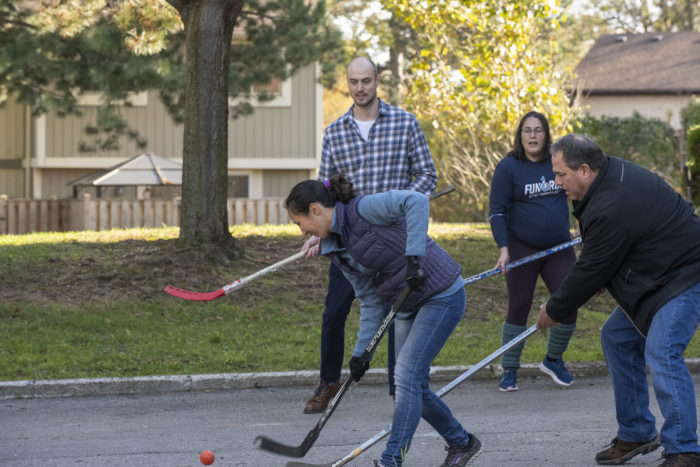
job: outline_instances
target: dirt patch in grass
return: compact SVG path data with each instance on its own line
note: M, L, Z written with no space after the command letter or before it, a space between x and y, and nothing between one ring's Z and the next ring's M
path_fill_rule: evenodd
M0 290L0 301L7 300L40 303L56 303L79 305L96 301L110 301L132 298L148 300L163 292L166 285L197 291L211 291L237 279L248 275L298 252L302 242L302 238L286 237L247 236L238 239L244 249L244 256L225 267L212 263L201 250L177 248L175 239L164 239L152 241L131 239L110 243L85 243L72 246L81 253L77 257L57 252L37 261L32 254L23 255L21 249L33 248L26 246L17 246L13 261L7 267ZM326 280L327 260L299 260L285 267L283 273L274 275L279 292L302 288L308 291L310 284L317 284ZM256 283L245 287L255 294Z
M0 286L0 301L30 302L41 304L55 303L78 306L100 302L107 304L117 300L133 299L135 303L168 297L163 290L168 285L200 292L212 291L297 253L305 239L301 235L244 235L235 237L244 250L243 256L225 267L212 262L202 250L177 248L176 237L153 239L126 236L114 242L80 241L57 243L53 246L41 243L0 247L3 280ZM323 306L327 288L328 260L323 257L309 260L301 259L250 283L235 292L237 302L253 305L256 297L277 295L282 303L287 299L296 298ZM497 256L497 251L490 236L478 231L466 232L452 231L444 227L444 232L434 235L440 245L462 265L465 278L492 268ZM504 313L507 305L507 296L503 277L499 275L467 285L467 316L472 319L485 319L494 312ZM588 303L588 308L598 311L611 311L612 301L595 299ZM534 301L547 299L549 295L540 280Z

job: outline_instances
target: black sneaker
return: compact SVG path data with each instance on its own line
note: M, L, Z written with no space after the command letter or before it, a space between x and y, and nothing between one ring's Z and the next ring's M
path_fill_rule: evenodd
M469 434L469 443L465 446L446 446L445 448L448 452L447 456L441 467L465 467L470 465L478 455L482 448L481 442L473 434Z

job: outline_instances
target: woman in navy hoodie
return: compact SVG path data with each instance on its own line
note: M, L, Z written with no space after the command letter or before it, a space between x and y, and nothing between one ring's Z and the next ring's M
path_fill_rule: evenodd
M570 240L569 210L566 195L560 186L555 185L550 152L551 138L549 125L544 115L532 110L521 119L514 138L514 147L496 167L491 184L489 217L493 236L500 250L500 255L496 265L504 270L508 263ZM573 248L569 248L509 271L505 275L508 297L508 310L502 329L502 344L507 343L526 329L527 319L532 305L537 278L541 276L550 293L557 290L576 259ZM576 312L563 323L550 331L547 352L539 368L558 384L565 386L572 384L573 379L562 358L576 326ZM524 342L505 353L502 358L503 376L498 386L500 391L517 391L517 374Z
M429 216L429 199L423 194L408 190L397 190L357 197L351 183L341 174L323 182L312 180L303 181L293 188L285 203L290 219L300 227L302 234L321 237L321 252L339 267L352 285L361 307L360 326L357 342L348 366L353 377L358 382L370 365L361 363L360 358L383 321L385 302L394 304L402 290L408 286L411 290L395 319L396 351L396 400L391 434L381 458L374 466L401 467L421 416L446 440L448 454L443 466L468 466L481 450L481 443L474 435L470 435L454 417L448 407L429 387L429 370L431 364L464 314L466 299L460 266L427 235Z

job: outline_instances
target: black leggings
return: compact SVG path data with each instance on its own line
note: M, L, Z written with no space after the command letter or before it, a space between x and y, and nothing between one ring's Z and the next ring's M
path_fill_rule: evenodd
M505 322L515 325L525 326L532 305L537 278L540 275L551 294L558 290L566 276L576 261L575 250L571 247L544 257L537 260L520 266L506 273L506 282L508 294L508 310ZM541 251L529 247L516 240L510 239L508 247L511 262ZM577 317L577 311L573 311L562 323L567 324L575 324Z

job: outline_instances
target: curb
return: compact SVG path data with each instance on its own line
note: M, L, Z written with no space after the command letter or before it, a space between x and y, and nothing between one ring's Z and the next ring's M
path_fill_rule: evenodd
M232 373L188 375L143 376L119 378L92 378L49 380L32 380L0 382L0 400L34 398L147 394L155 394L173 392L203 392L233 390L301 386L313 387L318 381L318 371L306 371L255 373ZM566 364L570 372L578 378L608 376L608 371L604 362L574 362ZM471 366L447 366L445 367L431 367L430 376L433 382L451 381L471 368ZM387 368L369 369L360 384L385 384L387 379ZM518 372L520 378L548 377L539 371L538 364L524 364ZM496 379L499 366L492 364L474 373L471 379ZM700 358L685 360L691 373L700 373ZM343 370L343 377L349 375L348 370Z

